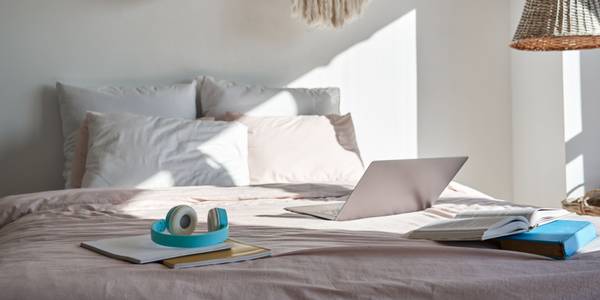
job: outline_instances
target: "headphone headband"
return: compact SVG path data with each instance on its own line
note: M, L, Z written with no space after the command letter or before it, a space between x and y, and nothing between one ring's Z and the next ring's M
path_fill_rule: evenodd
M171 209L167 215L167 220L163 219L153 222L151 229L151 239L156 243L165 246L187 248L206 247L224 242L228 237L229 228L226 210L221 208L214 208L209 211L208 223L217 225L209 225L209 232L200 234L182 235L169 233L164 231L173 231L169 228L169 224L176 223L180 221L170 219L177 216L176 210L182 207L189 207L187 206L178 206ZM195 213L192 209L194 215L191 219L196 220ZM195 227L195 222L190 226ZM184 214L179 217L186 216ZM212 217L215 216L216 220Z

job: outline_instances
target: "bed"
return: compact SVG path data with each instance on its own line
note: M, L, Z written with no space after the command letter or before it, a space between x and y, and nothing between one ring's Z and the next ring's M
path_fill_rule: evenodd
M63 126L65 167L63 173L67 189L10 196L0 199L0 299L349 299L496 299L599 299L600 291L595 280L600 274L600 242L593 242L572 259L559 261L535 255L498 250L492 243L439 243L405 238L409 231L467 210L503 209L515 205L491 197L457 183L451 183L434 206L419 212L339 222L327 221L287 212L285 207L343 201L360 178L364 170L351 115L340 113L340 92L338 88L290 89L248 85L202 76L190 83L164 86L83 88L59 83L57 88ZM149 234L151 221L165 217L168 209L181 204L192 206L201 217L214 207L227 209L232 238L272 249L273 257L239 263L173 270L158 263L138 265L109 258L80 247L82 242L115 237ZM599 220L587 218L599 227Z
M451 217L459 211L508 207L511 203L494 199L457 183L452 183L433 207L421 212L340 222L327 221L286 212L283 207L339 201L351 190L346 186L306 184L257 186L251 187L185 187L158 189L75 189L9 196L0 200L0 299L252 299L334 299L338 298L399 299L600 299L600 288L596 280L600 275L600 244L593 242L572 259L557 261L535 255L499 250L492 244L475 243L462 245L405 239L405 234L410 230L437 220ZM168 209L179 204L191 205L203 216L211 207L227 208L233 238L271 248L274 257L240 263L174 270L157 263L137 265L109 258L79 247L82 241L149 233L151 220L164 217ZM600 230L600 222L594 218L570 216L570 218L591 220Z

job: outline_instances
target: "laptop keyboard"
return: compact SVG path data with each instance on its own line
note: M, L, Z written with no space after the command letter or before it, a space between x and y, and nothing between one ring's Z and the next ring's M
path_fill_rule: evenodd
M287 210L294 212L315 216L320 218L329 219L333 220L338 214L344 203L340 203L324 204L314 205L300 206L285 208Z
M332 216L336 216L344 204L345 203L333 203L335 204L316 205L312 206L308 206L302 207L306 210L304 211L309 211L313 212L327 215Z
M330 207L332 208L328 207L323 208L323 210L319 210L321 213L333 216L336 216L341 209L343 205L344 204L339 204L341 205L337 205Z

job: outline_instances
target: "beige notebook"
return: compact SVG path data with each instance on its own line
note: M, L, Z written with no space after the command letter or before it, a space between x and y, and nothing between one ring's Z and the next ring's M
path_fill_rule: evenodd
M218 264L230 263L256 259L271 256L271 252L270 249L244 243L236 240L228 239L225 243L229 244L232 248L224 250L207 253L186 256L164 260L162 263L170 268L178 269L203 266Z

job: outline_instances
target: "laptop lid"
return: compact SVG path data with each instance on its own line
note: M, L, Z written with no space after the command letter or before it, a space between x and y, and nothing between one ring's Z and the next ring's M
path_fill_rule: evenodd
M418 211L431 207L458 172L469 157L446 157L444 158L430 158L398 160L375 161L370 164L362 177L338 214L335 220L349 220L370 217L383 216Z

